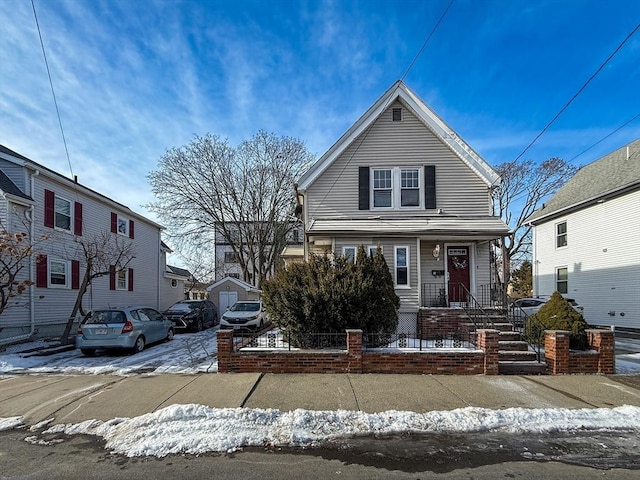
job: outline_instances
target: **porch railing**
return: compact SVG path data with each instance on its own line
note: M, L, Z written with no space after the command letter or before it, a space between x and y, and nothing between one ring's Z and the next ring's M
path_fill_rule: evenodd
M442 282L424 283L421 286L421 307L449 307L452 303L456 304L467 301L466 295L468 295L469 291L464 284L448 284L443 281ZM506 309L508 304L506 294L500 286L495 284L484 284L476 287L476 291L474 295L474 299L476 303L484 308L497 308Z

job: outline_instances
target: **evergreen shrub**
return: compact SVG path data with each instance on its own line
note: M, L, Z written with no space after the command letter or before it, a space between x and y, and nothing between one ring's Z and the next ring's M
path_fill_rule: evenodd
M375 334L377 339L384 335L390 337L397 329L400 298L395 294L393 280L380 248L372 258L361 245L357 252L355 264L344 256L312 256L308 262L291 264L262 285L263 301L272 321L295 346L303 346L307 343L308 335L314 333L343 333L347 329L362 329L365 334Z

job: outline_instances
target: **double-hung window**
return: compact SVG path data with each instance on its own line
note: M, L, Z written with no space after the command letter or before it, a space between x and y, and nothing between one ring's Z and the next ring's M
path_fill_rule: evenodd
M70 275L69 270L69 262L61 260L51 259L49 261L49 276L48 287L53 288L69 288L69 279Z
M409 287L409 246L395 246L395 281L396 287Z
M392 169L373 169L373 204L374 208L389 208L393 206L392 201Z
M128 269L119 269L116 273L116 289L119 290L128 290Z
M344 246L343 249L343 256L346 257L347 261L351 262L355 262L357 250L355 246Z
M421 193L422 187L421 172L421 168L396 168L372 169L372 179L373 183L372 194L372 202L373 208L389 208L394 209L412 207L418 208L421 207Z
M564 294L568 293L568 267L557 267L556 270L556 289L559 293Z
M67 200L56 195L54 204L55 212L54 220L55 222L55 228L64 230L71 231L72 225L72 212L71 201Z
M556 224L556 248L559 248L567 246L567 221L560 223Z

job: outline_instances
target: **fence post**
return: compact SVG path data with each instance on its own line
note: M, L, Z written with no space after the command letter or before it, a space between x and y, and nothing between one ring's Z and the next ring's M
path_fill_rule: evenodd
M598 362L598 373L607 375L615 373L615 336L613 330L605 330L587 329L586 332L587 335L589 348L597 351L599 355Z
M217 347L218 369L218 373L228 373L232 371L231 359L233 348L233 330L222 329L217 332Z
M478 348L484 351L484 375L497 375L499 372L499 331L494 329L478 329L477 334Z
M347 373L362 373L362 360L363 350L362 352L363 332L361 329L346 329L347 339L347 348L348 366Z
M566 374L570 373L570 332L562 330L547 330L545 333L545 359L551 370L552 374Z

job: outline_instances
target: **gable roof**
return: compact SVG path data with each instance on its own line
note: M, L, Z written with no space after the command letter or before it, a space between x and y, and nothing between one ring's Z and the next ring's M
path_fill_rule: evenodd
M210 291L219 286L227 282L233 283L239 287L244 289L248 292L261 292L261 290L246 282L242 280L227 276L207 287L206 290Z
M154 227L162 230L163 226L144 216L132 210L127 206L112 199L92 189L77 182L77 178L71 179L32 160L0 144L0 158L8 161L25 168L43 173L48 177L70 188L79 189L85 194L104 203L109 204L115 208L124 211L126 215L141 220Z
M192 274L186 269L181 268L169 265L166 266L168 273L179 276L189 278Z
M617 196L640 188L640 139L636 139L630 143L599 159L583 167L540 208L525 221L534 225L589 206L601 200Z
M395 100L399 99L438 137L472 170L489 186L499 185L500 179L496 172L429 107L411 90L399 79L353 124L327 152L315 162L305 174L298 180L298 190L304 191L368 128L380 117Z
M29 201L29 203L33 202L33 199L20 190L10 178L0 169L0 190L6 194Z

